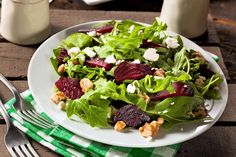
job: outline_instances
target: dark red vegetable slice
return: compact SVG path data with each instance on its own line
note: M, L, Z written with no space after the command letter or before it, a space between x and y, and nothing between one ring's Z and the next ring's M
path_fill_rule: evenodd
M168 98L172 96L168 91L164 90L156 93L154 94L156 95L151 96L150 99L152 101L157 101L162 100Z
M155 101L163 100L163 99L179 96L192 96L190 97L194 96L194 89L189 85L179 82L175 82L174 81L173 86L175 90L175 93L170 94L169 92L165 90L158 92L151 96L150 95L150 100Z
M113 25L107 25L99 28L91 29L80 29L79 32L84 33L85 33L89 32L94 31L101 34L110 33L114 27Z
M58 64L60 65L64 63L65 63L64 60L64 58L69 57L69 56L66 49L62 48L59 55L58 60Z
M89 58L91 59L87 59L85 62L85 65L92 67L98 67L103 68L107 71L108 71L112 68L112 64L109 64L104 61L104 59L98 58Z
M135 128L137 128L141 126L147 122L150 122L151 120L151 118L144 112L136 106L134 105L128 105L124 106L117 111L114 116L114 123L116 123L118 121L124 121L128 127L129 126Z
M126 62L121 62L123 63L119 64L117 68L116 68L114 73L116 82L119 83L124 82L122 81L130 79L135 80L140 79L146 76L147 75L153 75L154 71L151 68L151 66L143 64L132 63Z
M80 86L80 81L78 79L62 77L57 81L56 81L55 85L59 90L60 91L64 92L64 93L67 97L71 99L75 99L80 98L83 94L82 90Z
M179 82L175 82L174 81L173 86L175 90L175 94L178 96L194 96L194 89L189 85Z

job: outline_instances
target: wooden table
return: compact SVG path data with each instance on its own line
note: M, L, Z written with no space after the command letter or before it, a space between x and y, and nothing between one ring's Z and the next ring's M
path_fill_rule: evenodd
M236 138L235 134L236 130L236 114L233 112L236 111L236 103L234 93L233 93L236 89L236 84L229 84L229 99L224 113L218 122L210 129L205 133L193 139L183 143L177 155L178 156L192 156L190 157L209 156L220 157L224 156L231 157L236 156ZM28 89L27 78L27 68L31 57L38 46L39 45L29 46L21 46L10 43L0 38L0 72L2 73L21 91ZM108 11L110 12L102 11L79 11L75 10L71 11L67 10L51 10L51 16L52 34L53 34L67 27L77 24L94 20L111 19L132 19L137 21L151 23L155 17L160 14L156 12L124 12ZM219 63L225 74L228 80L230 79L219 48L219 41L210 16L209 15L209 20L208 32L203 36L197 39L193 39L205 49L220 56L221 58ZM4 121L1 118L0 123L0 156L8 157L9 155L3 143L4 133L6 129ZM46 148L32 141L34 147L42 157L54 157L58 155ZM1 83L0 88L0 97L5 101L12 97L9 92Z

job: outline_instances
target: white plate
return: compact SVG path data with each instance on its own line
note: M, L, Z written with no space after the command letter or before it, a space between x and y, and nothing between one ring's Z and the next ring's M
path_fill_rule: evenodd
M111 128L107 129L92 128L87 124L79 120L69 120L66 115L63 111L59 110L57 106L51 102L50 98L53 93L53 88L55 82L59 77L54 70L50 62L50 58L53 54L53 49L57 47L63 39L65 39L68 35L81 29L92 28L90 27L102 21L95 21L74 26L66 29L54 35L47 40L37 49L32 58L29 65L28 72L28 77L29 87L36 101L42 109L44 111L54 120L59 124L69 130L76 134L89 139L103 143L119 146L130 147L157 147L162 146L169 145L182 142L193 138L204 132L210 128L219 118L222 114L226 105L228 96L228 89L226 81L224 76L224 81L221 86L221 91L222 99L215 101L213 109L209 113L213 118L213 122L206 124L190 124L178 126L174 129L168 132L163 129L161 129L156 140L148 142L139 134L138 130L132 130L126 133L120 133L115 131ZM216 62L200 47L191 41L182 36L185 47L193 49L201 52L205 58L209 61L212 66L212 70L219 72L223 75L222 71ZM173 35L177 34L169 32L169 34Z
M95 5L106 2L110 1L112 0L82 0L88 5Z

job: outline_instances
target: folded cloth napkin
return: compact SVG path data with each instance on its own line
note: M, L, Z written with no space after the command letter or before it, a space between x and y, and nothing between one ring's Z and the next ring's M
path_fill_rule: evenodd
M36 141L63 156L68 157L87 157L91 156L104 157L137 157L174 157L179 148L181 144L177 144L163 147L151 148L130 148L114 146L104 144L97 142L92 141L76 135L62 127L58 125L58 127L50 129L43 129L23 120L17 113L13 106L15 100L11 98L5 105L6 108L10 116L13 123L16 127L22 131L31 138ZM53 122L44 112L41 112L39 107L34 100L29 90L23 92L22 95L24 99L32 104L42 116Z

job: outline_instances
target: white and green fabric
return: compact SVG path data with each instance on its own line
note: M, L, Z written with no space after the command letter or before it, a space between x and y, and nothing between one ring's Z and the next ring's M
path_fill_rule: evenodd
M5 104L5 105L8 112L14 125L23 132L31 138L36 141L54 151L66 157L87 157L91 156L104 157L146 157L174 157L179 148L181 144L177 144L163 147L153 148L128 148L108 145L92 141L76 135L71 132L60 126L50 129L43 129L36 126L23 120L17 113L14 108L12 104L14 103L14 99L12 99ZM39 109L31 94L32 93L28 90L21 94L28 102L30 102L38 111ZM41 115L48 119L52 121L44 112L39 111Z

